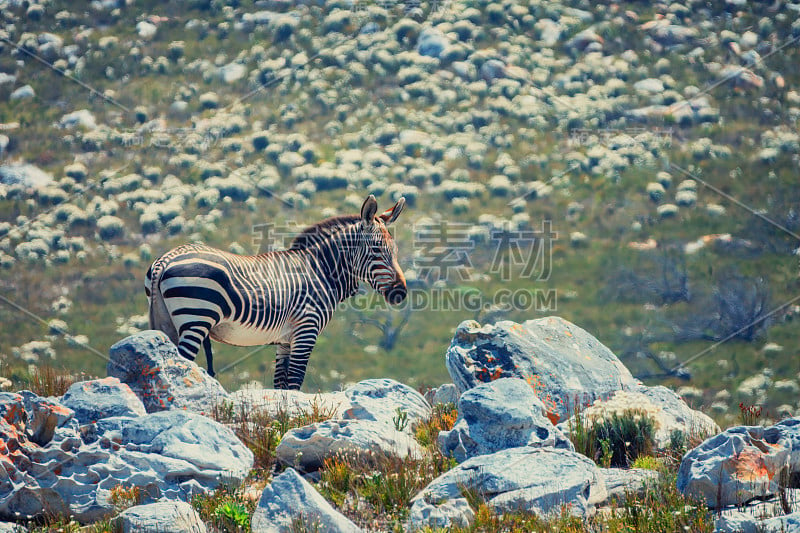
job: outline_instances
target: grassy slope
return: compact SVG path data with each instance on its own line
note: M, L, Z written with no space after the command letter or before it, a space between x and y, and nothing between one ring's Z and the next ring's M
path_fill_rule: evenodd
M630 167L615 180L582 172L568 173L568 190L527 204L532 221L550 217L561 237L555 249L552 277L538 286L558 289L558 314L582 326L619 354L626 345L625 326L638 330L653 319L641 304L610 302L605 290L611 274L621 265L635 265L639 259L625 244L652 237L661 242L688 242L710 232L750 236L763 222L700 186L699 203L723 203L729 211L723 218L711 218L700 208L682 211L677 219L645 225L638 233L630 229L633 220L655 220L655 208L643 191L656 170ZM752 161L764 129L794 122L784 111L785 93L768 86L759 93L732 90L724 85L711 92L725 122L719 126L677 127L668 161L685 168L693 164L707 181L757 209L768 208L778 185L796 189L797 171L789 154L768 165ZM74 306L63 318L74 332L89 335L91 345L103 352L119 338L114 319L147 312L141 285L147 261L127 267L101 249L83 261L47 267L19 263L3 273L3 295L47 320L53 316L49 304L66 288ZM379 340L367 327L352 335L353 312L339 313L322 336L311 360L305 389L332 389L345 382L371 377L391 377L417 386L435 385L448 379L442 358L456 324L475 315L469 311L447 312L415 311L399 344L392 352L365 353L364 347ZM101 123L114 124L121 130L135 125L130 116L33 62L21 70L19 83L33 84L38 97L32 102L5 102L6 87L0 96L0 122L18 121L22 126L13 132L14 148L10 155L36 164L58 176L80 149L63 142L63 132L50 127L64 112L87 107ZM100 91L113 90L115 99L129 108L145 104L151 116L160 115L179 91L215 91L228 103L249 90L245 79L229 87L171 64L165 73L142 72L121 43L106 53L91 52L82 78ZM202 41L183 22L196 17L213 24L224 19L222 11L155 4L122 11L117 19L108 14L77 13L82 24L101 24L90 40L113 34L123 43L132 37L137 12L170 17L154 41L141 46L143 55L166 55L169 41L184 40L186 62L225 53L230 62L240 51L260 41L271 57L286 44L271 44L269 34L256 34L252 40L236 30L223 37L213 31ZM709 404L716 390L730 388L767 366L774 370L774 379L795 379L798 371L796 321L774 325L767 338L754 343L728 342L691 365L694 385L706 391L704 402ZM251 211L236 203L219 207L224 213L215 230L200 232L206 242L225 248L234 241L250 248L252 225L274 220L315 221L325 205L341 210L343 190L316 193L309 209L287 210L268 197L258 197ZM767 278L777 303L798 292L797 260L786 253L765 253L753 258L717 254L707 249L687 258L690 278L699 291L710 284L712 273L730 269ZM566 132L554 123L548 131L538 132L533 143L518 139L508 151L521 167L523 180L546 179L565 170L557 154L565 150ZM189 183L199 183L199 169L166 165L167 152L150 146L111 146L89 158L90 175L127 165L122 174L155 165ZM422 214L440 212L452 221L475 222L481 213L510 216L506 198L485 197L471 201L469 212L456 215L442 198L422 192L398 236L405 264L410 264L411 240L408 225ZM0 351L8 356L12 347L45 336L48 328L5 305L0 308ZM303 85L267 89L247 100L246 121L278 122L281 106L297 101ZM312 107L293 128L277 127L282 132L301 131L318 143L322 160L333 160L340 141L320 131L336 112ZM251 378L270 383L273 348L267 347L221 375L224 385L232 388ZM104 376L104 360L56 339L57 366ZM686 64L678 54L667 54L679 85L704 85L716 79L700 65ZM242 132L243 153L223 154L217 145L201 159L224 160L229 169L242 164L263 163L264 157L248 147L248 132ZM732 149L731 158L695 160L685 149L696 138L707 137ZM393 79L369 76L346 113L352 113L379 93L392 94ZM12 221L19 215L34 216L44 209L23 199L0 200L0 220ZM136 252L142 239L136 235L137 215L122 205L118 214L134 229L115 243L118 253ZM790 68L797 56L794 49L770 58L770 68L783 73L790 88L798 81L798 73ZM396 124L401 130L409 113L431 108L425 100L389 104ZM676 352L680 361L711 345L705 341L684 344L662 343L654 348ZM490 276L489 281L469 283L488 295L500 287L529 288L532 282L520 279L504 282ZM187 240L187 235L170 236L163 234L146 237L155 255ZM238 359L250 350L215 344L218 369ZM582 231L591 237L588 249L574 249L567 244L570 231ZM587 207L579 220L565 221L566 205L575 200ZM39 31L52 25L57 6L39 23L20 21L23 27ZM783 352L768 359L758 350L767 340L784 346ZM7 357L8 372L23 380L24 364ZM493 173L488 166L470 171L473 181L484 181ZM199 111L196 97L190 102L196 118L214 118L216 110ZM659 314L685 314L688 306L679 304L657 310ZM512 134L521 125L501 117L496 126ZM506 317L520 321L549 313L510 312ZM624 361L637 373L652 370L632 357ZM13 62L7 47L0 56L3 70L11 70ZM553 156L542 167L527 158L533 153ZM637 43L640 38L632 26L620 37ZM344 132L359 132L365 124L345 122ZM720 376L717 360L729 360L730 372ZM189 204L187 219L209 211ZM771 394L769 404L772 408L790 399ZM643 52L641 64L650 69L656 58ZM94 241L93 229L70 231ZM169 127L188 126L190 121L170 118ZM293 182L284 176L279 191L292 190ZM385 120L375 115L363 121L377 126ZM107 66L114 67L116 80L103 75ZM498 45L490 37L478 47ZM496 150L488 150L487 163L496 156ZM475 263L476 271L486 270L486 263ZM299 38L292 46L309 49ZM69 45L71 31L60 31ZM257 9L244 2L243 12ZM761 13L743 17L755 21ZM674 184L682 179L673 172Z

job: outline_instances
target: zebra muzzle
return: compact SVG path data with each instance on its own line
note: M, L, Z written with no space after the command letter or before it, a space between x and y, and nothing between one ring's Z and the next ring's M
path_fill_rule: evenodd
M407 295L407 290L405 284L396 284L391 287L385 294L385 298L387 302L391 305L397 305L404 301Z

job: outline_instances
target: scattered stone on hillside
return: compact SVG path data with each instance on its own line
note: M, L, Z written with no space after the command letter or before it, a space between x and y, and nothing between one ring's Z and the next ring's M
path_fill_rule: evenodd
M800 469L792 456L792 445L800 439L797 429L800 419L789 419L786 424L780 424L767 428L756 426L742 426L734 427L706 440L684 456L678 473L677 486L684 495L700 498L711 508L718 508L730 505L741 505L755 498L768 497L778 493L782 475L786 474L790 476L800 474Z
M25 100L34 98L36 94L32 86L28 85L24 85L14 90L9 96L9 100Z
M31 164L23 163L11 163L0 166L0 184L9 185L20 184L26 187L37 188L43 187L51 184L54 179L52 175Z
M407 433L396 429L381 422L362 420L329 420L289 430L283 437L276 450L276 457L282 464L295 467L305 472L318 471L325 459L339 455L356 456L367 460L374 455L383 455L403 459L407 457L418 459L423 456L424 451L414 438Z
M420 393L408 386L391 379L368 379L360 382L348 388L344 392L351 405L343 414L342 419L349 419L375 421L380 422L391 427L404 424L402 430L412 432L417 424L430 418L432 410L430 405ZM400 420L398 410L405 414L405 422Z
M659 43L666 46L671 46L690 43L698 37L698 30L688 27L674 24L667 18L662 18L649 21L641 25L641 28L649 33L652 38Z
M452 380L461 392L483 383L505 377L516 377L528 381L544 404L547 411L563 421L574 411L576 403L584 405L597 399L609 397L614 391L635 387L639 384L614 354L594 337L579 327L558 317L546 317L521 324L505 321L483 326L472 320L462 322L458 327L446 355L446 364Z
M153 38L157 31L157 26L152 23L148 21L141 21L136 24L136 30L138 34L141 38L145 40L149 40Z
M342 414L351 405L343 392L319 393L310 394L295 390L285 390L245 387L230 394L230 401L235 411L239 413L247 413L253 411L259 411L271 417L286 415L290 417L297 417L314 411L327 415L333 418L340 418Z
M428 26L423 29L418 38L416 48L418 53L422 56L427 56L440 58L444 50L450 43L449 39L439 30L432 27Z
M97 127L96 120L93 114L87 109L81 109L76 111L63 115L59 121L58 125L63 128L72 129L80 127L89 130L96 129Z
M83 424L90 423L107 417L120 416L137 417L147 413L142 402L133 392L127 384L122 383L115 377L107 377L102 379L73 383L60 401L63 405L73 410L75 418Z
M603 38L597 33L594 27L590 27L577 33L566 42L567 48L573 49L579 51L585 51L591 44L603 46L604 42Z
M176 347L162 331L148 330L128 337L119 341L110 348L110 358L107 369L109 376L118 377L122 383L126 383L141 400L149 413L170 409L183 409L199 413L209 413L215 405L231 398L217 380L208 375L206 371L195 363L180 356Z
M469 523L474 516L463 495L464 490L472 491L485 499L490 508L499 513L523 508L542 516L559 513L565 505L573 515L583 516L591 512L594 505L607 499L603 478L595 463L586 457L571 451L548 448L519 447L500 451L492 454L473 457L438 477L413 498L408 524L409 530L417 530L429 526L437 528Z
M628 494L642 494L646 488L648 483L656 480L660 475L658 471L638 468L623 469L619 468L601 468L600 472L604 482L609 502L614 499L619 502L623 502Z
M440 432L438 440L443 452L461 462L478 455L485 455L506 449L525 446L561 448L574 451L573 443L547 418L545 407L527 382L516 378L502 378L489 383L481 384L465 392L460 398L458 405L459 416L452 430Z
M186 500L199 493L215 489L223 479L235 482L243 480L253 465L253 453L240 442L231 430L208 418L188 412L173 411L136 417L110 417L82 427L72 415L72 411L52 400L41 398L27 390L19 394L0 393L0 463L7 474L0 482L0 518L13 519L58 514L73 516L80 521L92 521L107 515L115 506L109 499L110 490L126 481L135 480L135 484L143 488L145 499Z
M650 387L642 385L629 390L615 392L607 399L598 399L589 407L581 411L580 417L590 420L608 417L615 413L619 415L632 410L643 411L655 421L655 444L660 449L665 449L669 447L673 432L679 431L683 436L696 435L704 436L717 434L720 430L719 426L708 416L701 412L691 409L674 391L662 386ZM569 426L574 420L574 416L558 425L562 431L568 431Z
M294 530L297 521L301 521L305 531L344 532L355 533L362 530L336 510L306 481L292 468L288 468L281 474L275 477L270 484L266 486L251 520L253 533L274 533Z
M662 81L656 78L648 78L635 82L633 86L636 91L641 93L650 94L658 94L663 93L665 89L664 85Z
M207 529L202 520L191 504L180 501L165 501L142 505L138 505L127 509L115 519L123 533L206 533Z
M217 69L217 75L225 84L231 84L245 77L248 71L246 66L237 62L232 62Z

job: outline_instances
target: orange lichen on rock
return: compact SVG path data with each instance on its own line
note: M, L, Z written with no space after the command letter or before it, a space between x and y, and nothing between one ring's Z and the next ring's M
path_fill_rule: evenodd
M760 483L767 482L773 478L776 472L771 470L765 460L765 455L758 448L751 446L747 446L742 451L731 458L730 460L734 469L734 477L744 482L755 483Z

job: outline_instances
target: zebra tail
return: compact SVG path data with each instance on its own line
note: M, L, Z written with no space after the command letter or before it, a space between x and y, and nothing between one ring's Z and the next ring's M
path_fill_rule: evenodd
M177 330L174 325L170 314L166 306L160 287L161 276L164 271L164 266L162 258L158 258L152 265L148 271L149 287L149 325L150 329L163 331L171 339L173 343L177 345L179 339Z

